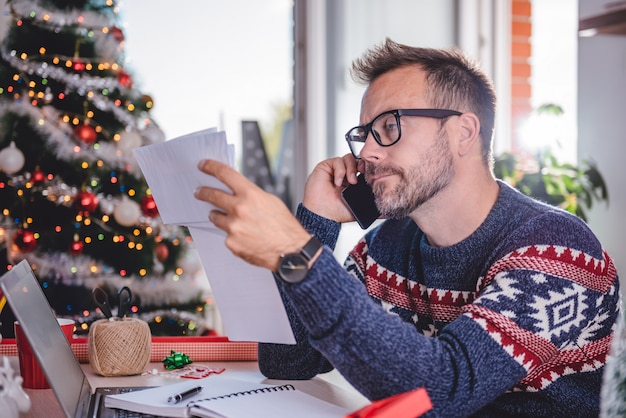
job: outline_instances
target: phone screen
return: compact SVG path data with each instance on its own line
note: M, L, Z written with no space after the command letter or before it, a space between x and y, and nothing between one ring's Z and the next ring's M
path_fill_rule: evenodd
M381 215L375 203L375 198L371 187L367 184L363 175L359 173L357 184L349 185L342 193L343 199L347 206L362 229L366 229Z

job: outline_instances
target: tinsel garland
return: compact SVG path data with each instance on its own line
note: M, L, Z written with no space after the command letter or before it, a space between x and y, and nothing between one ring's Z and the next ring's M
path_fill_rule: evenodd
M16 51L7 52L4 48L0 48L2 58L13 67L25 73L42 78L49 78L63 83L82 96L90 92L94 95L90 99L90 103L94 104L99 110L113 113L123 124L137 128L141 127L137 124L142 122L142 118L129 113L119 106L114 103L107 97L97 93L98 90L108 89L113 90L120 87L117 77L99 77L86 74L77 75L68 73L65 69L52 66L44 62L31 61L27 59L21 59L16 56ZM139 96L134 100L140 100Z
M39 132L45 140L47 147L54 151L57 158L66 161L73 161L79 159L92 163L101 160L113 168L126 171L136 176L141 176L141 172L135 159L130 150L121 149L114 143L106 142L98 143L98 147L78 147L72 139L72 127L66 124L58 124L59 111L51 106L45 106L41 108L35 107L24 101L0 103L0 113L10 112L22 116L29 117L33 122L33 126Z
M40 277L50 279L67 286L83 286L91 289L97 287L108 287L116 289L130 284L135 295L140 296L143 304L150 305L174 305L183 304L194 298L199 297L203 299L209 298L211 294L208 282L202 273L198 270L174 277L173 273L169 275L156 275L140 277L122 277L103 263L83 255L75 256L59 252L40 256L36 253L24 254L20 253L11 255L11 262L16 263L26 258L31 265L36 266L36 274Z
M80 18L80 26L94 29L107 27L109 23L109 18L100 12L85 10L71 10L61 13L57 10L51 10L41 5L40 2L29 0L12 0L10 4L11 10L14 15L26 19L35 19L39 16L47 16L46 20L40 19L41 22L55 27L59 29L77 24Z

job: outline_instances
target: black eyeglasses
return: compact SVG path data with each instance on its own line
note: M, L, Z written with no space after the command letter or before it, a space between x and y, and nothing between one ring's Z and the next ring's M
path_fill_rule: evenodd
M401 137L401 131L400 116L416 116L442 119L448 117L461 115L462 113L454 110L440 109L397 109L384 112L377 116L368 124L354 127L347 132L345 137L351 152L359 160L361 151L365 144L369 132L371 132L375 140L380 146L387 147L393 145L399 141Z

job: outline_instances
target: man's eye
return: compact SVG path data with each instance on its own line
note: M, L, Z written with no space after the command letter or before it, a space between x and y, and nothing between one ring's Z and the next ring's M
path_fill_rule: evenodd
M385 130L389 131L393 131L393 130L397 129L397 127L395 121L392 122L390 121L385 124Z

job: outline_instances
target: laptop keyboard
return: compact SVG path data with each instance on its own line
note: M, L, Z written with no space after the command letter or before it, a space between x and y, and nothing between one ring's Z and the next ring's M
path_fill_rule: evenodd
M117 410L116 414L116 418L145 418L152 417L152 416L139 413L131 411L121 410ZM136 389L132 388L120 388L117 393L126 393L131 392Z
M149 387L126 387L104 388L101 387L96 389L96 393L101 395L97 401L98 412L95 416L99 418L158 418L153 415L139 413L137 412L112 408L106 408L104 405L104 397L105 395L126 393L147 388Z
M117 418L145 418L149 416L142 414L130 411L120 410L119 409L116 415Z

